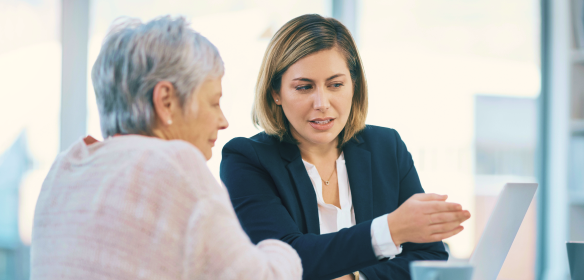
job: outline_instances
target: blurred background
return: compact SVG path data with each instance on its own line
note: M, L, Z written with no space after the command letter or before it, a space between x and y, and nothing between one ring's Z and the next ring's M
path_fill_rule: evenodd
M35 203L43 181L56 155L78 139L88 134L102 140L90 72L111 22L120 17L132 17L146 21L162 15L182 15L190 19L193 28L211 40L218 48L225 62L222 107L231 127L220 132L209 167L218 180L222 146L234 137L248 137L260 132L251 122L251 109L256 79L265 49L274 32L287 21L302 14L315 13L341 20L349 29L357 41L369 84L370 107L367 123L397 129L412 155L426 192L448 193L451 201L459 202L473 214L462 233L448 240L452 258L468 259L478 241L499 193L506 182L540 182L540 188L525 218L500 274L499 279L568 279L569 275L565 244L567 240L584 241L584 84L584 53L579 50L578 39L582 13L574 12L582 0L352 0L138 0L0 0L0 279L28 279L31 235Z

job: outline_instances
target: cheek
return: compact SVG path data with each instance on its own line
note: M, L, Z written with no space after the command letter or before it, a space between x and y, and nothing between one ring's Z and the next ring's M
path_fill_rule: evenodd
M193 107L189 115L186 116L188 120L187 125L187 133L193 138L200 138L202 133L203 132L208 130L207 126L209 126L209 122L208 113L205 107L200 106L198 107Z
M199 111L199 126L198 124L199 133L204 135L200 135L205 138L204 140L206 141L217 137L218 132L222 117L223 116L221 110L216 107L209 106Z
M206 133L213 129L215 126L215 119L212 117L214 116L212 110L209 109L211 108L201 108L203 109L199 110L198 117L198 128L199 128L201 132L205 132Z
M282 104L282 110L283 110L286 117L291 121L296 118L296 116L300 114L301 113L298 112L302 110L300 106L297 105L299 104L292 102L286 102Z
M302 96L283 92L282 95L282 108L286 117L289 121L293 122L297 119L304 118L304 114L311 109L311 104L309 104L308 100Z
M339 97L335 99L335 109L338 110L339 115L340 114L346 114L348 118L348 116L352 107L353 99L353 95L352 91L350 91L337 96Z
M353 97L352 95L348 98L347 99L344 104L345 105L344 109L346 114L348 115L350 113L353 103Z

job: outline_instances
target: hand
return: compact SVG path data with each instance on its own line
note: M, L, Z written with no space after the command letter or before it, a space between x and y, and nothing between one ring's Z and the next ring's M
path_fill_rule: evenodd
M355 276L352 274L349 274L345 275L341 277L333 279L334 280L355 280Z
M421 243L437 242L457 234L464 229L460 224L470 218L470 213L466 210L462 210L461 204L445 202L447 195L429 194L419 193L412 196L407 200L397 209L388 215L387 219L391 235L394 242L397 247L406 242Z

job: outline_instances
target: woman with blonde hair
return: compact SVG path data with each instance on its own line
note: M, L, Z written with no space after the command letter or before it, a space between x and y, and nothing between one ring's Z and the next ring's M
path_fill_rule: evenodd
M90 137L78 141L58 156L42 186L35 213L31 254L31 279L300 279L302 271L297 253L286 243L276 240L266 240L253 245L240 226L225 189L217 183L206 165L219 131L229 126L220 108L221 82L224 71L222 59L214 45L189 27L183 18L162 17L143 24L136 21L126 21L115 26L106 39L92 70L92 75L104 141L98 142Z
M365 125L367 110L367 84L358 51L348 30L337 20L316 15L304 15L288 21L273 37L266 51L258 78L253 110L253 121L266 131L249 138L235 138L224 147L221 168L221 175L243 228L255 244L269 238L283 240L297 250L302 261L305 279L329 279L337 277L344 279L409 279L409 263L414 260L446 260L448 256L441 241L462 231L461 223L470 217L470 213L462 209L459 204L446 202L446 195L424 194L410 154L397 132L389 128Z

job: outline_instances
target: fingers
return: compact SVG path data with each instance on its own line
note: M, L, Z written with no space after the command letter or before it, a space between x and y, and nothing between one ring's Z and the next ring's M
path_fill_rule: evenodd
M446 223L436 224L429 226L429 232L432 234L449 232L455 229L459 226L461 226L461 223L458 221L453 221L455 222L450 222Z
M431 214L429 213L448 212L462 211L462 207L460 204L456 203L447 202L439 201L429 201L431 202L426 202L426 209L424 209L424 213Z
M464 228L463 226L459 226L448 232L444 232L436 233L431 235L431 241L429 242L434 242L441 241L448 238L453 236L461 232Z
M461 223L469 219L471 215L469 211L465 210L464 211L446 212L435 213L430 215L430 224L439 224L443 223L456 222L454 221Z
M444 201L449 197L446 195L441 195L433 193L427 193L429 194L423 193L418 193L411 197L413 197L420 201L435 201L435 200L440 201Z

